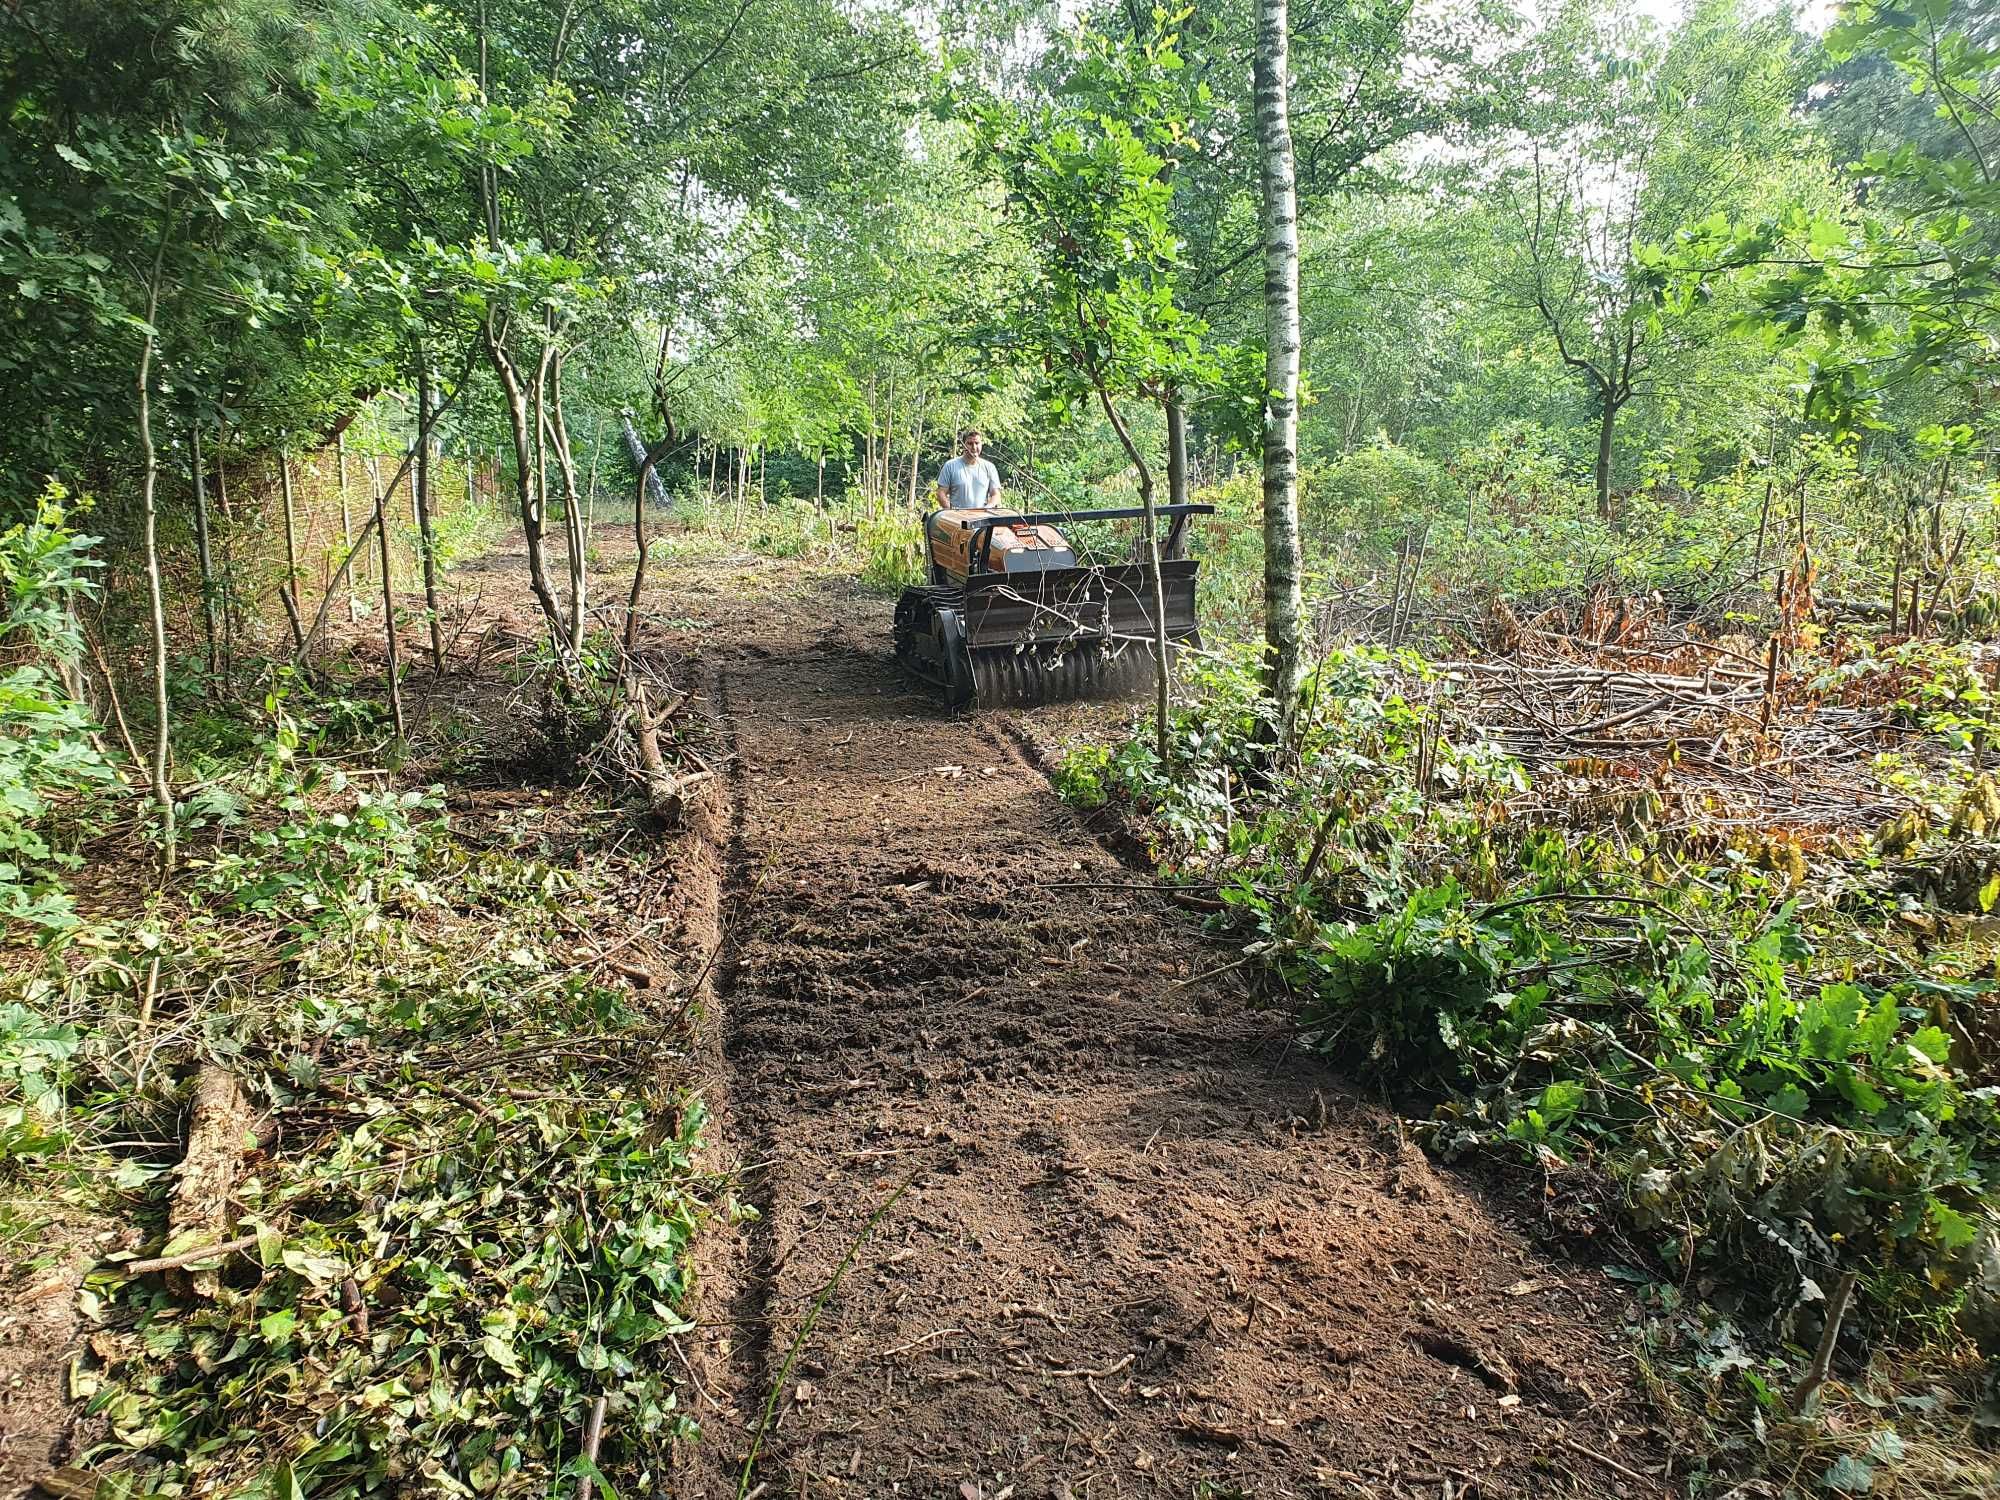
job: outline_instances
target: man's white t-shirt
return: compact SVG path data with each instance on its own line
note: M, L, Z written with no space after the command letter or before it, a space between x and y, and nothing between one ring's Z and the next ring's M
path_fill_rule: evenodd
M968 463L961 455L948 461L941 469L937 483L947 494L946 505L950 508L970 508L984 505L990 496L1001 487L995 466L983 457Z

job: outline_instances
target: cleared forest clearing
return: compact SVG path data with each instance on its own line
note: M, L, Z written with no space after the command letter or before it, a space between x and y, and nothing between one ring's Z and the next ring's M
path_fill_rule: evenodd
M900 6L793 0L9 0L0 23L0 1167L0 1476L60 1497L369 1500L388 1495L1413 1495L1677 1493L1694 1500L1992 1496L2000 1472L2000 10L1969 0L1652 0Z

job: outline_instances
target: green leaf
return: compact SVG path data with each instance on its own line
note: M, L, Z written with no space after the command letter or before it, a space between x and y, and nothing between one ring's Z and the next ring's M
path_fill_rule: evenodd
M1848 1494L1867 1494L1873 1490L1875 1473L1873 1465L1852 1455L1844 1455L1827 1469L1821 1481L1826 1488Z
M1909 1045L1933 1062L1941 1065L1948 1063L1950 1056L1950 1038L1941 1028L1930 1026L1919 1030L1909 1038Z
M1779 1113L1795 1119L1804 1117L1810 1106L1809 1096L1796 1084L1787 1084L1770 1097L1770 1107Z
M495 1335L488 1335L482 1341L481 1348L485 1356L507 1373L517 1377L524 1373L515 1350L509 1342Z
M600 1491L610 1500L620 1500L617 1491L595 1463L585 1456L579 1455L571 1462L570 1468L573 1474L579 1477L587 1477L593 1480Z
M1582 1084L1574 1080L1558 1080L1543 1088L1538 1107L1552 1128L1558 1127L1576 1113L1586 1100L1588 1093Z
M1832 1081L1840 1093L1857 1109L1868 1115L1879 1114L1886 1106L1886 1099L1850 1066L1843 1065L1833 1070Z
M1976 1226L1964 1216L1943 1202L1933 1199L1928 1204L1929 1220L1940 1244L1947 1252L1954 1251L1972 1243L1977 1236Z

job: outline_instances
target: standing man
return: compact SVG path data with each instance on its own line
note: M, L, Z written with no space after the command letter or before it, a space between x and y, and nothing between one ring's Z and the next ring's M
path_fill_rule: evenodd
M960 454L945 463L938 476L936 492L939 505L946 508L974 508L997 504L1001 496L1001 484L995 465L981 457L983 443L982 434L975 428L962 432Z

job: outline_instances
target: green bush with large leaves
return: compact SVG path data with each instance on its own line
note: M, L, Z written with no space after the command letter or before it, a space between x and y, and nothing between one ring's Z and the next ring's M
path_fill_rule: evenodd
M78 822L95 793L116 779L116 773L96 738L95 713L72 693L84 651L75 606L96 591L90 575L99 565L90 554L98 539L72 530L63 504L69 496L53 484L43 494L34 519L0 531L0 589L4 589L4 615L0 615L0 916L56 930L74 923L71 904L61 885L61 873L78 865L77 857L54 841L53 820L66 811Z
M1643 833L1543 826L1510 815L1529 781L1521 766L1404 691L1426 683L1431 669L1408 652L1332 650L1306 689L1305 738L1293 767L1274 770L1253 656L1197 668L1200 692L1174 719L1169 777L1142 736L1073 753L1057 785L1085 805L1116 799L1140 814L1163 870L1215 881L1234 926L1314 1044L1430 1104L1429 1140L1446 1155L1484 1146L1586 1162L1619 1185L1628 1224L1668 1265L1742 1280L1779 1310L1812 1296L1839 1270L1917 1277L1958 1307L1963 1332L2000 1354L2000 1090L1979 1076L1947 1025L1994 990L1990 978L1914 970L1892 980L1856 971L1851 931L1894 914L1861 885L1803 909L1779 874L1734 857L1659 883Z

